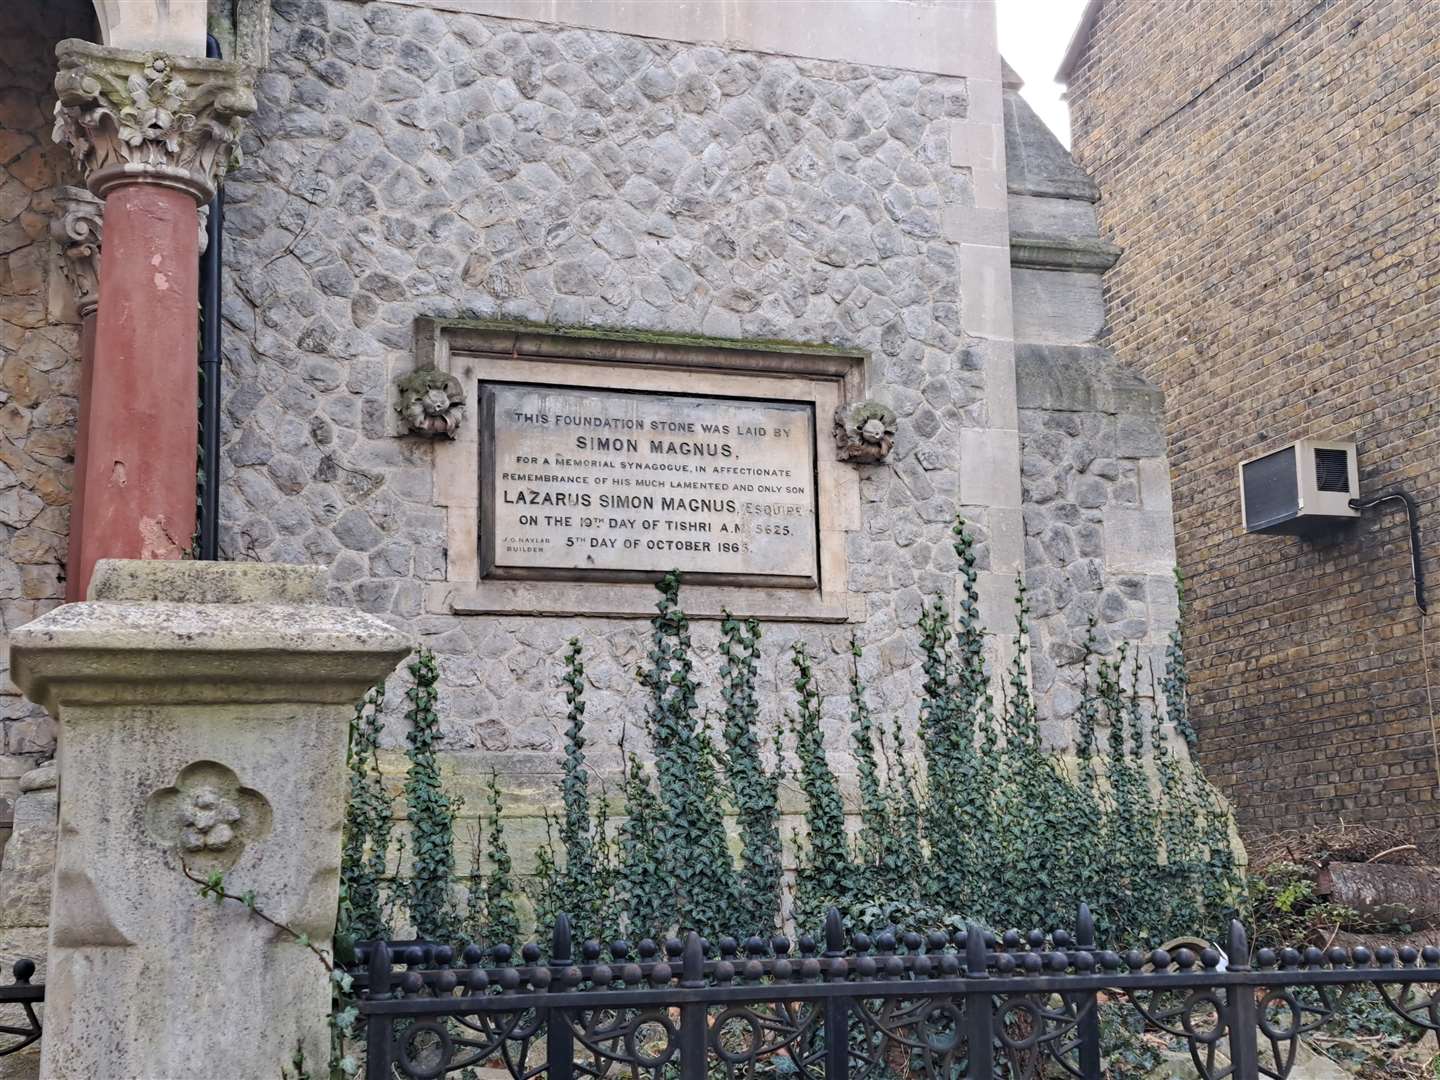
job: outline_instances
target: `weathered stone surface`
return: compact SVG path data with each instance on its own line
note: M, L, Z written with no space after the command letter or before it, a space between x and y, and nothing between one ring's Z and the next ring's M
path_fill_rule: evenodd
M22 781L22 792L15 800L13 831L0 862L0 932L23 928L42 928L48 926L57 829L58 801L54 770L51 766L43 779L47 787L29 789Z
M325 971L306 947L261 929L239 902L202 902L187 874L224 866L230 892L253 891L269 915L319 943L330 938L336 905L347 719L355 700L409 650L409 638L370 617L343 609L287 604L308 574L292 571L246 579L236 566L167 563L111 574L148 592L169 569L176 576L174 595L213 598L238 589L251 603L108 600L67 605L11 634L12 671L21 690L59 716L63 822L57 850L43 1072L50 1077L280 1074L299 1046L309 1061L327 1059L329 990ZM37 820L55 798L53 789L23 795L17 813L32 799ZM224 972L230 993L214 995L216 972ZM6 874L6 889L25 883Z
M316 566L250 563L171 562L109 559L97 561L87 599L91 601L161 601L192 604L236 604L259 603L302 605L323 603L325 595L325 568Z
M74 294L60 272L48 226L57 212L50 186L76 182L67 169L67 154L49 138L53 110L54 46L62 37L89 36L91 14L65 5L0 6L0 240L0 474L0 631L7 631L62 600L67 527L63 508L68 506L71 478L79 329ZM24 755L32 765L50 748L30 741L44 712L15 696L0 656L0 753Z
M442 663L447 751L483 741L504 774L525 744L542 753L559 745L558 657L570 633L581 637L592 665L619 673L592 688L589 711L599 769L614 772L619 731L644 694L629 674L643 654L644 625L630 619L451 616L441 593L418 594L419 575L442 580L455 560L476 557L451 542L427 448L389 437L390 378L410 368L416 315L530 320L591 327L817 342L868 349L867 383L900 420L887 465L860 467L861 522L869 541L850 550L862 560L848 583L871 617L856 628L865 647L897 657L889 682L919 687L912 631L895 614L917 577L948 586L960 432L981 427L987 372L961 364L959 245L938 235L942 210L973 211L969 170L951 165L950 124L970 106L965 80L583 30L566 31L566 58L555 57L555 29L521 21L325 1L275 12L271 69L257 82L260 104L242 168L227 177L226 320L254 330L228 336L223 550L276 562L329 561L331 598L370 609L448 649ZM849 626L785 626L767 638L767 723L779 726L785 675L782 637L810 644L827 687L843 688ZM414 40L442 63L424 80L402 66L397 39ZM709 683L718 662L713 622L695 627L701 673ZM923 565L893 559L898 536L916 537ZM335 369L321 382L306 377L306 364L319 358ZM846 745L839 711L826 720L838 752ZM346 267L355 286L337 288L335 266Z
M1005 149L1009 192L1014 194L1055 197L1092 203L1098 201L1100 193L1092 179L1074 163L1069 153L1019 93L1007 91L1004 95L1005 121Z

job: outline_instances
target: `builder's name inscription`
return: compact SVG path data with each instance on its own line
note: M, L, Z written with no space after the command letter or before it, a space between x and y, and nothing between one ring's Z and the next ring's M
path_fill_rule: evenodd
M743 583L806 587L817 584L814 409L804 404L487 382L480 388L486 444L482 452L482 553L489 575L525 577L574 576L618 580L670 570L721 575Z

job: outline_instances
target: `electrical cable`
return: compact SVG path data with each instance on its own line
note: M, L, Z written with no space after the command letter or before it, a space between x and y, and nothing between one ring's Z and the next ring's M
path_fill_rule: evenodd
M1354 510L1365 511L1388 501L1401 501L1406 509L1409 528L1409 539L1415 600L1422 613L1428 613L1428 605L1425 594L1425 583L1421 552L1418 505L1413 497L1399 488L1367 500L1351 499L1347 504Z
M1440 726L1437 722L1427 634L1428 614L1418 517L1418 506L1414 498L1404 491L1397 489L1367 500L1351 499L1348 506L1361 512L1388 501L1400 501L1405 505L1407 515L1415 601L1420 610L1419 616L1422 666L1436 778L1437 797L1440 797Z

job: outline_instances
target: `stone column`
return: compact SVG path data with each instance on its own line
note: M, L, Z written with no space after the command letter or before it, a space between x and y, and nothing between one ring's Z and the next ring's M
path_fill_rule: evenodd
M100 257L104 202L86 189L66 186L55 190L54 200L60 215L51 221L51 233L62 249L61 266L76 295L77 311L81 320L81 369L79 389L79 408L76 429L67 562L66 601L73 602L83 597L80 553L84 534L84 488L89 439L89 420L92 398L91 387L94 367L95 317L98 306Z
M74 580L83 591L96 558L178 559L191 548L195 524L198 259L195 209L208 203L221 176L237 151L242 119L254 111L253 72L230 62L109 48L71 39L59 43L55 140L69 145L91 192L104 200L105 258L101 263L88 417L83 510Z
M319 568L192 562L101 561L96 568L88 602L63 605L11 634L11 676L26 695L59 718L59 830L52 906L42 1077L63 1078L282 1076L300 1052L309 1075L323 1074L328 1057L329 978L320 960L300 941L250 913L243 903L202 898L193 878L222 874L227 892L253 897L266 916L326 947L334 930L344 801L347 722L356 700L409 652L408 638L369 615L320 605L325 581Z

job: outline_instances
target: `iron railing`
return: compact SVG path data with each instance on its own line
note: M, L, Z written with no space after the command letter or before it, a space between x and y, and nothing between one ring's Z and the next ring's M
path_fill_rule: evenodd
M41 1021L34 1008L44 1000L44 985L30 982L36 970L36 964L28 959L20 959L14 963L12 970L14 984L0 986L0 1058L15 1053L35 1043L41 1036ZM10 1024L3 1022L12 1018L12 1012L16 1017L23 1016L24 1025ZM13 1009L5 1006L18 1006L18 1013Z
M830 912L822 938L721 940L712 947L693 932L685 941L583 944L576 955L567 918L559 917L546 958L538 945L454 949L421 942L363 943L353 983L365 1032L368 1080L438 1077L485 1065L506 1069L514 1079L625 1076L693 1080L709 1077L925 1077L976 1080L1062 1076L1099 1080L1103 1067L1098 997L1128 1004L1147 1025L1183 1041L1204 1080L1285 1080L1295 1064L1300 1038L1329 1022L1346 991L1374 986L1394 1013L1421 1031L1440 1032L1440 948L1258 949L1252 960L1244 928L1232 922L1226 948L1115 952L1097 947L1090 913L1082 906L1076 932L992 935L974 926L957 933L845 935L838 912Z

